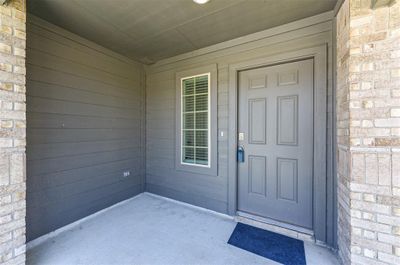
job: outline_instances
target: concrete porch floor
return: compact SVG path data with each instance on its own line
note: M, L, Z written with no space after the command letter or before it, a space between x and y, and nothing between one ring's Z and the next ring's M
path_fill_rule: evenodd
M28 249L27 260L27 265L46 264L156 264L277 264L277 263L254 254L227 244L229 238L236 224L232 218L205 210L200 209L149 194L144 193L88 219L71 226L64 231L55 235ZM330 250L305 241L305 248L307 264L339 264L334 254Z

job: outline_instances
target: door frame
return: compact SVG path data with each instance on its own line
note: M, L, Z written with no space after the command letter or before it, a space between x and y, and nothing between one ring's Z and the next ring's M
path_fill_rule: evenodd
M326 242L327 226L327 171L326 167L327 163L326 153L327 137L327 91L328 87L327 76L327 61L328 47L326 43L322 45L295 51L282 53L229 65L228 126L229 130L228 141L228 213L234 217L237 211L238 195L238 168L236 156L238 139L238 90L239 86L238 81L238 75L240 71L286 63L307 59L313 59L314 65L314 98L313 103L314 125L313 172L313 228L315 239L321 242Z

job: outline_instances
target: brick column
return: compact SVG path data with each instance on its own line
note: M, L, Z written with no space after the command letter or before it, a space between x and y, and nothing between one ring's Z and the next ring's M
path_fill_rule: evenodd
M339 11L337 18L337 103L338 171L338 238L339 254L344 264L400 264L400 0L346 0Z
M0 263L9 264L23 264L25 261L25 196L26 192L25 163L25 130L26 126L25 111L25 67L26 19L25 0L12 0L4 5L0 5Z

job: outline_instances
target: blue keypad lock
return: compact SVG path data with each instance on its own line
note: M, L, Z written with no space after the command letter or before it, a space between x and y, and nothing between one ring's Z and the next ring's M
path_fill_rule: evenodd
M245 155L244 148L241 146L239 146L237 152L237 158L238 162L243 163L245 160Z

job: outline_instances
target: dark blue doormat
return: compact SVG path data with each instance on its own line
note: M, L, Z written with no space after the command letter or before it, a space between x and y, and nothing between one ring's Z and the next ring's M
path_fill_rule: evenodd
M306 265L304 246L303 241L295 239L289 237L265 230L247 225L242 223L238 223L235 228L228 242L228 244L238 247L264 257L286 265Z

